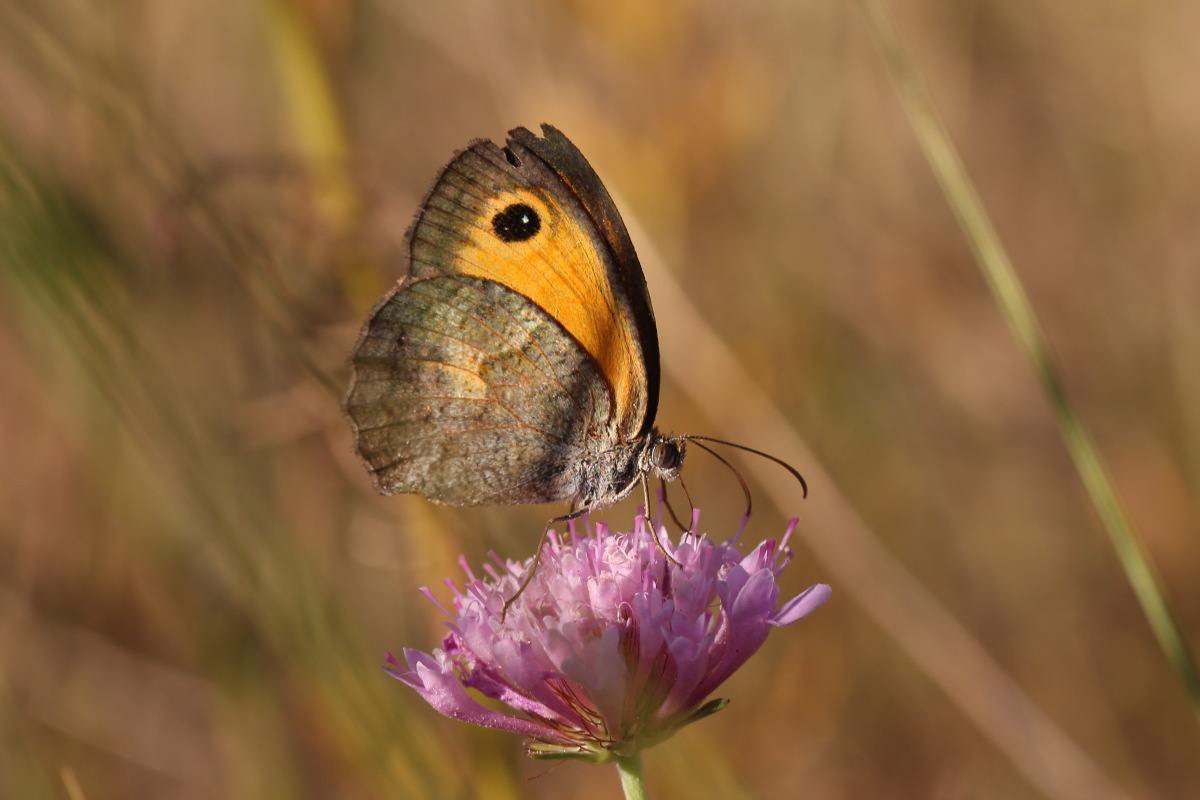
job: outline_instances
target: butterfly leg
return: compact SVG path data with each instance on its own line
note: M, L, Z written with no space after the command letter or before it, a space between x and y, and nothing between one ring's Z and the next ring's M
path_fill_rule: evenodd
M660 538L658 529L654 528L653 524L649 519L649 508L648 481L643 474L641 482L644 498L644 506L647 523L651 525L651 529L653 533L655 542L658 548L668 560L677 566L682 566L664 546ZM662 496L665 503L671 516L678 525L683 528L666 498L665 480L662 484Z
M660 479L660 489L664 503L672 520L683 534L689 530L689 526L684 525L679 519L670 502L667 492L667 484L665 480ZM689 503L689 519L694 511L694 505L682 477L680 477L679 482Z
M556 524L573 520L582 516L590 510L587 506L562 516L550 519L546 524L539 540L534 559L530 567L514 595L507 600L502 609L501 622L503 622L510 607L525 591L535 574L540 564L541 553L548 540L549 533Z

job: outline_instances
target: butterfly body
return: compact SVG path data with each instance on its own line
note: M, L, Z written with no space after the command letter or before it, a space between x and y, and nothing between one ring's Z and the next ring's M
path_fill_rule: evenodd
M344 404L354 426L356 447L382 493L417 492L436 502L463 505L569 502L575 510L598 508L620 500L649 474L673 480L683 459L683 440L660 434L654 427L659 375L657 335L644 277L621 218L596 174L576 148L559 131L544 125L544 139L522 128L512 131L506 148L481 140L455 155L434 184L408 234L409 274L374 308L352 357L353 381Z

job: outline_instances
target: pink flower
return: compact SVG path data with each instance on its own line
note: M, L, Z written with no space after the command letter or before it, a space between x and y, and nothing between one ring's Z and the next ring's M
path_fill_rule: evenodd
M485 579L476 578L461 560L469 582L461 589L447 579L454 595L448 635L432 654L405 648L405 666L389 654L386 669L446 716L528 736L528 754L540 758L572 758L598 762L631 755L674 734L681 726L721 710L728 700L704 700L760 648L771 628L793 623L826 602L830 588L818 583L779 607L776 578L792 557L785 544L797 521L793 520L780 544L769 538L744 557L735 549L736 538L718 545L696 532L697 516L668 561L642 518L637 516L632 534L610 533L604 524L584 525L587 535L561 540L552 532L532 581L502 617L503 605L515 593L531 562L503 564L494 554ZM502 711L484 706L466 690L471 689L508 707Z

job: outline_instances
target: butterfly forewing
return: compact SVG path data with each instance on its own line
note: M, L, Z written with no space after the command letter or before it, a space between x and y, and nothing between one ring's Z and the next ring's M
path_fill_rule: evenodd
M496 281L523 295L554 318L594 360L612 394L612 419L603 421L628 439L644 431L651 416L641 318L631 312L629 283L641 294L640 301L648 308L643 280L634 255L637 277L632 283L621 276L628 268L616 259L615 249L632 253L632 246L612 246L610 235L629 240L622 224L615 233L609 221L601 230L577 192L551 164L516 140L520 132L516 131L506 151L489 141L477 142L454 158L436 182L410 234L411 272L413 276L453 273L473 275ZM651 316L649 339L656 342ZM587 170L587 162L567 143ZM527 134L535 142L545 141Z

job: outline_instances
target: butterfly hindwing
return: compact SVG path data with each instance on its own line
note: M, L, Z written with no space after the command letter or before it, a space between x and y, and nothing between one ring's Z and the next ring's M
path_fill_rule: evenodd
M407 280L378 306L366 328L353 358L355 379L345 406L355 424L358 447L380 490L389 493L417 491L436 501L460 505L548 502L573 499L579 489L573 466L583 460L596 435L587 423L608 417L610 396L592 361L545 312L502 284L465 275L447 275Z

